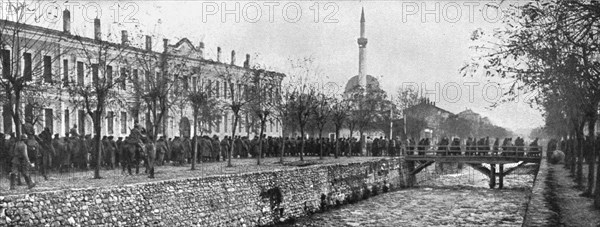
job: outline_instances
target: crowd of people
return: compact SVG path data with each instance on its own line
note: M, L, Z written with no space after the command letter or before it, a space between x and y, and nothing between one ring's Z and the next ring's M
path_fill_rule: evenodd
M413 138L408 139L406 153L408 155L427 155L426 151L435 151L436 154L443 155L454 155L477 156L488 155L511 156L540 156L541 149L538 144L538 138L535 138L527 147L524 139L518 136L513 143L513 138L505 138L502 140L499 138L495 138L492 144L489 137L477 138L468 137L464 142L459 138L456 137L451 139L445 137L435 144L431 144L430 138L422 138L417 144Z
M302 137L292 138L272 137L263 135L261 144L258 136L251 138L241 136L220 138L215 135L211 136L158 138L154 144L152 137L136 123L129 136L116 138L112 136L104 136L99 140L102 144L102 152L95 152L96 142L100 138L89 135L78 135L76 124L64 138L55 133L53 137L47 128L37 135L26 129L20 137L13 133L7 136L0 134L0 157L2 170L9 175L12 189L23 177L30 188L36 186L27 173L33 166L46 180L49 170L61 172L92 169L99 165L105 168L112 169L121 167L131 175L133 166L139 174L139 164L143 163L150 178L154 176L154 166L171 165L180 166L192 163L194 159L194 144L197 144L196 162L217 162L226 160L233 145L232 158L249 158L256 157L260 154L264 157L280 157L282 148L285 156L299 156L302 149ZM360 140L353 138L340 138L336 140L328 138L307 138L304 143L303 156L358 156L362 155L375 156L396 156L404 154L411 155L424 155L429 151L446 151L441 154L454 155L508 155L507 151L516 152L516 155L526 155L524 140L518 137L513 144L512 138L505 138L501 143L498 137L492 144L488 137L478 139L470 138L462 141L458 138L444 138L432 146L430 138L420 139L418 143L411 138L403 142L398 138L390 139L382 137L374 138L366 137L365 144L366 154L362 152ZM530 145L527 155L538 154L531 151L538 151L537 138ZM98 153L101 161L98 163Z

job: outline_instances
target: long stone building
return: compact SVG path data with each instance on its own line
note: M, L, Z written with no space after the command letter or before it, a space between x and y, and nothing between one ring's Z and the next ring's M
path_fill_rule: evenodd
M23 93L20 117L22 125L28 122L34 124L35 134L48 127L53 134L65 135L75 124L80 134L93 134L92 119L84 107L79 105L81 97L76 97L66 90L69 84L86 85L92 83L111 81L115 82L114 95L122 98L110 100L102 118L102 136L127 137L136 119L143 126L150 128L150 113L144 108L143 97L136 96L137 89L157 85L157 81L171 81L174 85L170 90L169 98L180 100L180 104L173 104L166 112L162 127L158 129L159 134L169 137L180 136L190 136L193 132L193 116L191 106L181 101L188 91L204 89L223 102L232 99L232 91L241 94L248 90L249 76L268 79L274 85L270 92L279 92L281 81L285 75L277 72L252 69L248 54L242 66L236 65L235 51L231 51L231 60L226 64L222 58L220 46L218 47L216 59L206 59L204 53L204 44L195 45L185 37L172 45L164 38L161 51L153 50L152 36L145 36L145 48L136 47L129 38L127 30L121 31L121 44L103 40L100 19L94 20L94 38L78 36L71 32L70 12L66 9L63 13L63 30L58 30L4 20L0 21L1 64L4 83L11 77L29 81ZM233 114L225 107L215 124L202 127L202 134L222 137L232 134ZM14 94L10 95L3 89L0 98L3 108L0 109L3 119L0 123L0 130L6 134L14 132L15 126L12 116L8 98L14 99ZM252 117L243 112L235 135L254 136ZM265 134L272 136L281 135L281 125L275 121L269 121L266 126ZM162 62L168 62L167 66L161 65Z

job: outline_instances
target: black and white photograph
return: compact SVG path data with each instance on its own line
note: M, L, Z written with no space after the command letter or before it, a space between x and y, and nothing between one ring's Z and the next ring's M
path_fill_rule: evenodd
M0 0L0 226L204 226L339 227L512 226L600 226L600 1L592 0L282 0Z

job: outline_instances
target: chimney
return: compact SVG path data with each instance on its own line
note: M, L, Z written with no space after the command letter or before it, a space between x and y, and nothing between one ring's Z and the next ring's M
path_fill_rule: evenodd
M246 59L244 63L244 68L250 68L250 55L248 54L246 54Z
M217 62L220 62L221 60L221 48L219 47L217 47Z
M63 31L67 33L70 33L70 24L71 20L70 11L68 10L64 10L63 13Z
M203 42L200 42L198 48L200 53L200 57L203 58L204 58L204 53L203 55L204 51L204 47L205 47Z
M123 45L127 45L129 41L128 38L128 31L126 30L122 30L121 33L122 33L121 36L121 44Z
M235 56L235 50L232 50L231 55L231 65L235 65L235 59L236 61Z
M95 18L94 21L94 36L95 40L101 40L101 27L100 20L99 18Z
M151 51L152 49L152 37L148 35L144 36L146 37L145 42L145 48L147 51Z
M166 53L168 49L168 46L169 40L165 38L163 40L163 52Z

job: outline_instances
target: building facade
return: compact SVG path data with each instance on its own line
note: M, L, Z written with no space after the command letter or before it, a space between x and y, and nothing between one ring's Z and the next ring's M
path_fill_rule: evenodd
M121 43L113 43L103 40L100 19L94 21L94 39L71 34L70 13L66 9L63 13L63 31L8 21L0 21L2 27L0 41L2 45L1 53L3 79L14 78L29 81L23 92L20 117L23 124L31 122L37 135L46 127L54 134L65 135L76 124L79 134L89 135L93 133L92 119L84 107L77 104L80 98L66 92L68 84L85 85L91 83L113 81L115 85L111 91L120 98L109 102L102 117L102 136L124 137L128 135L136 120L143 126L149 127L151 118L141 99L136 92L139 87L160 86L156 81L167 81L174 83L170 90L169 98L184 100L187 91L203 89L210 95L225 103L231 99L232 92L244 93L251 83L247 76L270 76L270 83L279 84L285 75L275 72L252 69L250 65L250 56L247 54L243 66L236 65L235 51L231 51L231 60L228 64L221 60L221 47L217 48L217 60L206 59L204 55L204 44L195 45L185 37L172 45L164 38L162 47L157 51L153 50L152 36L145 36L145 48L135 47L129 39L127 31L121 31ZM193 112L189 104L182 101L178 104L172 104L166 111L163 126L159 128L158 133L167 137L190 136L194 131ZM199 126L198 134L223 137L230 135L233 125L233 114L225 107L215 124L207 126ZM16 131L9 100L15 98L3 88L0 129L6 134ZM252 136L256 134L249 113L242 113L241 120L237 126L236 135ZM281 136L281 126L277 121L271 120L266 125L265 134L269 136ZM160 66L163 60L172 66ZM281 90L277 89L272 89L273 94ZM168 78L168 80L161 80L157 78Z

